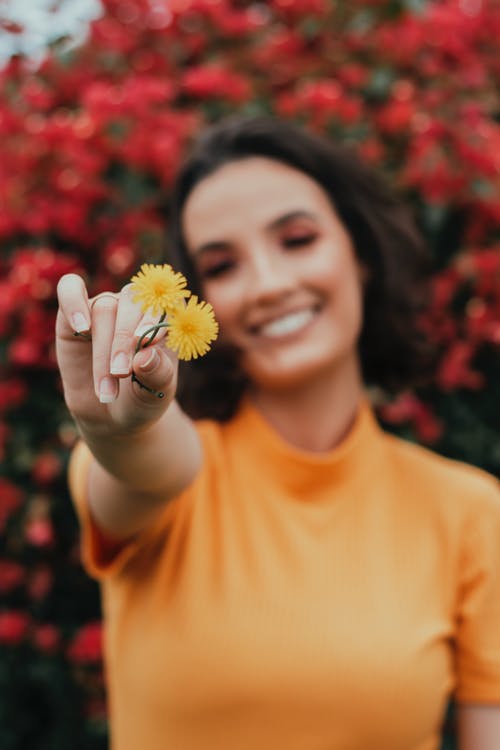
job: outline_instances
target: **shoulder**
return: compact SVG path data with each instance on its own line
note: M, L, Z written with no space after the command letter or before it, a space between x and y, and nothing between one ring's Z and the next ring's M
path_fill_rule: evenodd
M384 440L392 467L400 479L417 487L423 497L440 498L455 505L458 501L466 504L480 502L494 512L500 513L500 483L493 475L477 467L441 455L423 446L405 440L384 432Z

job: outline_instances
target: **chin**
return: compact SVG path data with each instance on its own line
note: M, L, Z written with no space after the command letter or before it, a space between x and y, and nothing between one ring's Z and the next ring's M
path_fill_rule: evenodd
M334 377L334 368L323 363L307 361L303 360L292 365L291 363L283 364L269 362L264 366L249 366L244 368L250 380L256 389L271 391L291 391L314 385L319 378L323 379L327 376Z

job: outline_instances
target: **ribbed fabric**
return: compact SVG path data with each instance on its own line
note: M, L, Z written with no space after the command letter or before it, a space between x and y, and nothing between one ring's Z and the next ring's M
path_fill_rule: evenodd
M453 689L460 700L500 704L500 493L495 479L477 469L445 459L383 433L365 401L350 432L338 448L325 454L312 454L292 448L282 440L247 401L235 418L226 425L205 421L197 424L204 448L204 468L189 488L167 505L159 523L121 549L109 544L89 516L85 487L90 455L82 443L76 448L70 468L70 485L82 526L82 552L87 571L101 581L106 625L106 653L113 750L394 750L437 750L444 709Z

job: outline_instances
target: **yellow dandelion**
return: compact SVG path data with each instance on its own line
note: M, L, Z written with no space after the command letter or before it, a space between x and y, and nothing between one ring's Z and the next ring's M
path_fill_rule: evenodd
M219 325L215 319L212 306L204 301L198 302L198 296L194 295L181 307L177 308L173 314L169 315L169 325L166 345L177 353L180 360L190 360L206 354L210 348L210 343L217 338Z
M182 274L174 271L170 265L166 264L160 265L142 264L140 270L131 280L135 293L132 301L140 303L143 311L151 310L154 315L172 311L182 304L185 298L190 296L190 292L186 289L187 281Z

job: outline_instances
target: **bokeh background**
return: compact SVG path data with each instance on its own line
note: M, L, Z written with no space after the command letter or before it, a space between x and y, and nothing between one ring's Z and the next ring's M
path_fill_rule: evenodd
M92 293L121 287L143 262L163 262L170 188L182 155L202 125L232 112L271 113L302 122L348 144L365 160L381 171L412 208L435 258L432 303L422 322L440 354L432 384L389 400L377 410L387 429L500 475L500 4L495 0L272 0L94 0L90 27L75 27L73 40L49 24L50 45L24 49L21 24L0 7L0 238L0 749L5 750L104 750L107 746L106 706L101 657L100 609L97 587L80 568L77 527L66 486L65 469L76 434L63 402L54 353L55 288L59 276L70 271L84 275ZM455 748L453 704L447 715L443 748Z

